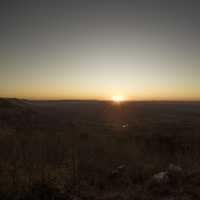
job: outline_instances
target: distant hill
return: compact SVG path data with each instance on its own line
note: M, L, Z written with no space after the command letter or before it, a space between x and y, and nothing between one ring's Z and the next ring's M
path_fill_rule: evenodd
M26 100L22 100L14 98L0 98L0 108L8 109L10 108L14 108L26 106Z
M26 100L13 99L9 98L0 98L0 131L5 128L8 127L14 129L16 129L20 127L25 127L32 122L36 113L35 112L31 107Z

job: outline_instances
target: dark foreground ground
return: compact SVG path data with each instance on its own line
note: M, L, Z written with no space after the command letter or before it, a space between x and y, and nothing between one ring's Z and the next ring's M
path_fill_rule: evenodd
M119 105L108 102L86 101L32 101L12 99L0 99L0 199L25 199L38 200L43 199L48 200L57 199L90 200L94 199L104 200L131 199L140 200L151 199L168 200L179 199L183 200L200 199L200 103L194 102L129 102Z

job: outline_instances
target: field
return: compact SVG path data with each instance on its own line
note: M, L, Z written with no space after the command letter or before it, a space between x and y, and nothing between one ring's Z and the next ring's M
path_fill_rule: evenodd
M127 199L200 199L200 102L125 102L118 104L112 102L90 101L36 101L1 98L0 103L0 199L31 199L35 200L46 199L97 199L101 200Z

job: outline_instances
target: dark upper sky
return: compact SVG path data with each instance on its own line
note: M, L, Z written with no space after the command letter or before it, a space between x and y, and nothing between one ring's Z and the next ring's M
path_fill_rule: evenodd
M0 3L0 77L1 82L0 89L0 96L6 96L32 98L91 98L106 99L114 95L122 95L129 99L200 99L200 82L199 78L200 72L200 39L200 1L156 0L119 1L99 0L73 0L69 1L65 0L23 0L5 0Z

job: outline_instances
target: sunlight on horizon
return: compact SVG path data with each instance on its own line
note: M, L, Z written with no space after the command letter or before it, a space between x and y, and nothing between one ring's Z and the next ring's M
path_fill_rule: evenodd
M120 95L116 96L113 96L112 99L114 102L119 103L124 101L125 100L123 96L118 96Z

